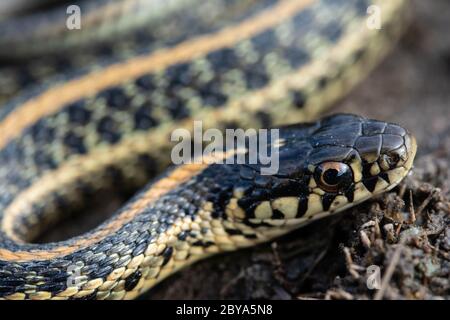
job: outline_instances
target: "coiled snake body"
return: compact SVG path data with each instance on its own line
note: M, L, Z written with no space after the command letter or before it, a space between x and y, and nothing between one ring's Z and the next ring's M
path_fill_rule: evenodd
M212 0L194 7L195 1L180 0L168 8L163 7L147 16L140 6L135 11L127 7L124 25L131 29L125 36L115 36L111 22L96 40L96 19L86 19L83 32L62 30L54 13L41 29L20 31L10 27L15 21L0 21L8 31L0 39L3 57L11 54L22 61L35 84L21 90L11 75L8 88L21 91L0 110L0 297L6 299L129 299L134 298L177 270L209 255L265 242L311 221L343 210L395 186L410 170L416 149L414 138L401 126L351 115L335 115L313 122L280 127L279 124L313 120L326 107L349 90L382 58L402 31L405 17L403 0L262 0ZM274 175L262 175L259 165L197 163L181 165L168 170L147 184L150 179L170 165L170 133L179 126L192 130L193 120L202 120L204 128L256 128L272 126L281 130L277 143L280 170ZM41 244L32 242L56 222L88 206L101 191L124 195L141 186L145 186L106 221L89 232L63 241ZM367 8L372 4L381 10L381 30L367 27ZM67 57L65 63L50 67L55 55ZM49 66L41 78L32 72L45 64ZM85 10L87 17L98 15L98 7ZM103 43L100 49L85 46L94 40ZM113 7L108 13L115 17L115 1L103 1ZM132 20L135 12L140 10L145 18ZM80 45L81 51L71 54Z

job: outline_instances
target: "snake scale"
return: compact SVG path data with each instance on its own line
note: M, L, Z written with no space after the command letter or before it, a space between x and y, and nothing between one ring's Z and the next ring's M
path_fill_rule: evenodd
M406 0L212 0L205 2L190 0L104 1L80 1L82 30L66 30L61 25L65 7L56 4L0 19L0 57L12 62L0 68L3 74L0 84L5 103L0 109L0 298L5 299L133 299L182 267L214 254L251 246L268 241L310 222L343 210L392 188L403 179L411 168L416 150L415 140L409 132L398 125L345 114L330 116L317 120L319 114L358 83L385 55L404 29L407 19ZM170 167L170 133L178 127L192 130L193 120L202 120L204 128L279 128L279 171L273 175L262 175L259 165L194 163ZM109 217L92 230L68 239L40 244L35 240L60 221L87 209L101 191L109 194L103 202L109 202L113 195L128 195L140 189ZM381 10L381 30L367 27L367 8L373 4Z

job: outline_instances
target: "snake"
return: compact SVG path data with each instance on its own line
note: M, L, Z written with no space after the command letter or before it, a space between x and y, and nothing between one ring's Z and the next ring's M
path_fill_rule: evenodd
M16 87L0 108L0 298L8 300L134 299L179 270L207 257L267 242L309 223L336 214L395 187L411 170L417 146L413 135L400 125L349 114L318 116L358 84L387 54L407 27L409 2L402 0L230 0L120 1L80 1L82 30L68 30L61 26L67 8L59 3L0 19L0 25L7 31L0 37L1 57L17 63L10 74L27 71L30 76L38 66L47 70ZM249 156L250 150L231 149L202 160L173 165L170 156L174 146L170 133L179 127L194 132L194 120L201 121L204 128L231 129L268 128L278 136L266 144L276 152L279 164L276 173L264 174L264 164L235 161L240 153ZM90 230L57 241L39 242L38 238L56 226L81 212L102 211L92 207L97 200L111 216ZM381 20L379 28L370 24L378 13ZM121 198L120 204L110 208L116 197ZM18 20L27 27L17 29Z

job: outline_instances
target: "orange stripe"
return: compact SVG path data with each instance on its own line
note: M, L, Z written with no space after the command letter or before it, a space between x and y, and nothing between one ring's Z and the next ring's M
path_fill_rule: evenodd
M313 2L313 0L283 0L259 14L239 24L224 29L214 34L200 37L182 43L172 48L159 50L147 56L136 57L132 59L89 74L82 77L54 87L25 103L9 115L0 124L0 150L11 140L18 136L27 127L31 125L44 116L57 112L60 108L81 98L93 95L102 90L136 78L150 72L164 69L173 64L185 62L204 55L209 52L232 46L238 42L253 36L282 22L291 17Z
M24 261L50 259L70 254L78 250L97 243L106 237L112 234L118 230L125 224L130 221L159 198L171 191L178 186L187 181L207 168L211 162L220 159L224 159L233 155L235 151L233 150L223 154L217 153L214 155L203 158L203 163L195 164L187 164L176 168L165 178L156 182L152 187L143 194L143 196L133 203L130 209L125 211L100 229L85 239L80 239L69 246L56 247L50 250L18 251L11 251L0 247L0 260L9 261Z
M13 261L22 261L42 259L51 259L60 256L70 254L76 250L93 244L112 234L122 226L133 218L152 203L163 195L167 193L196 175L209 165L203 163L201 164L193 164L181 166L176 169L167 177L154 184L140 199L133 203L130 209L124 212L115 219L103 227L87 239L82 239L69 246L58 247L51 250L45 251L38 250L30 252L20 251L15 252L6 249L0 248L0 260Z

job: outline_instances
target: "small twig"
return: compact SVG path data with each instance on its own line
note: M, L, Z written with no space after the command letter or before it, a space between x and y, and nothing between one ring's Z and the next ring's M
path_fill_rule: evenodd
M398 195L401 198L403 198L404 194L406 190L406 184L404 183L402 184L401 184Z
M344 247L343 250L345 256L346 264L348 265L352 265L353 263L352 257L351 256L350 251L348 247Z
M359 279L360 276L359 275L356 271L355 269L355 265L352 260L350 251L348 247L344 247L343 249L346 263L346 266L348 271L352 276L355 279Z
M312 297L304 296L298 295L300 296L295 297L299 300L320 300L320 299Z
M237 276L233 278L221 288L220 293L221 296L224 297L226 296L230 289L231 288L235 286L239 280L245 277L245 274L244 270L241 270Z
M422 212L430 202L433 197L435 193L435 191L433 190L422 203L417 210L416 215L420 215Z
M328 247L327 247L319 254L312 264L309 269L301 279L299 282L301 287L302 284L303 286L304 281L306 281L311 274L315 268L319 263L325 256L328 250Z
M411 189L409 193L410 207L410 221L411 223L415 223L416 219L416 216L414 208L413 199L412 191Z
M381 300L384 296L386 290L392 277L394 271L400 259L401 254L403 250L404 239L401 239L396 249L388 267L384 275L381 283L381 287L374 297L374 300Z
M398 223L400 224L398 225L395 233L396 237L398 237L400 232L403 225L403 222L400 222L402 223Z
M287 281L285 275L286 274L283 262L282 261L279 253L277 249L278 247L277 243L273 242L271 246L273 252L275 263L275 267L274 274L275 278L289 294L293 295L292 292L292 284Z
M395 240L394 225L391 223L383 225L383 229L385 230L387 239L388 240L392 242Z
M368 233L365 233L362 229L360 232L360 239L362 243L365 248L370 249L371 245L371 242L367 234Z
M276 271L277 273L284 274L284 271L283 264L277 249L278 247L277 243L275 242L274 241L271 245L272 251L274 256Z
M376 238L380 238L381 236L381 232L379 223L378 218L375 218L375 226L374 224L375 234Z
M377 221L371 220L363 224L360 228L360 229L364 229L375 226L376 222Z
M326 293L325 298L325 300L338 299L350 300L354 300L354 296L348 292L345 291L341 289L337 289L336 291L332 290L328 290Z

